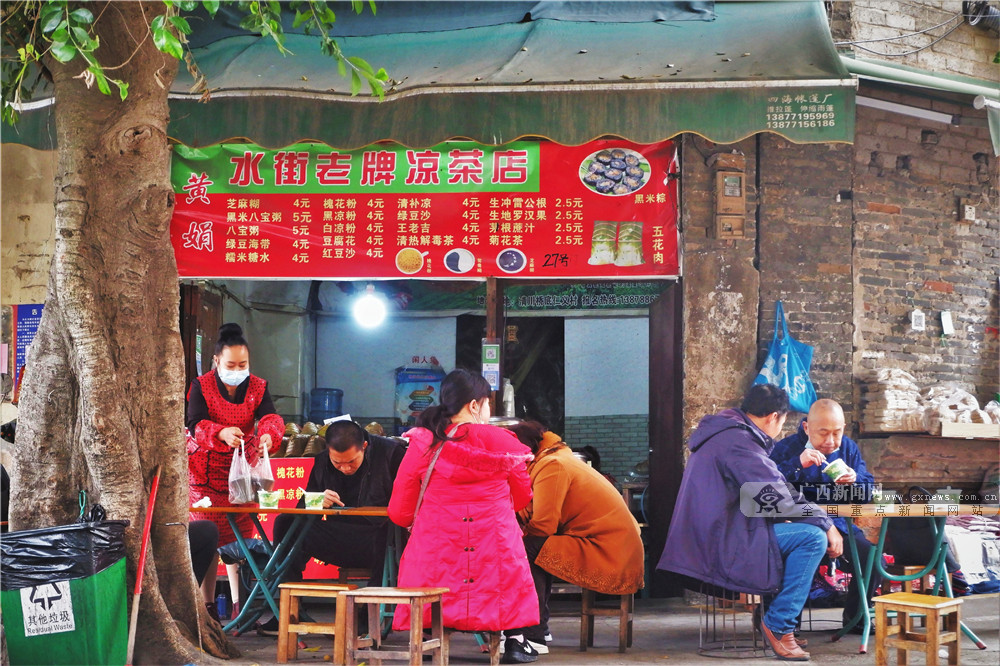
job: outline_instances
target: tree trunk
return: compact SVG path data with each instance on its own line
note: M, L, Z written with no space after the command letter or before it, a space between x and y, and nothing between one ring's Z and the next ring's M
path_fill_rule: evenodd
M171 153L166 134L167 92L176 74L177 60L156 50L148 28L154 17L166 10L162 2L89 2L101 46L96 53L109 76L129 82L128 99L104 95L77 77L85 67L80 57L65 65L48 59L56 96L55 115L59 155L55 194L56 242L43 318L27 360L15 449L10 516L12 530L74 523L78 514L77 492L85 489L89 503L102 503L109 519L126 519L128 597L131 602L153 468L159 464L162 470L143 582L134 663L205 663L196 646L218 657L238 654L216 623L208 619L192 570L188 541L188 471L184 436L184 373L179 327L178 274L168 232L174 201L169 172Z

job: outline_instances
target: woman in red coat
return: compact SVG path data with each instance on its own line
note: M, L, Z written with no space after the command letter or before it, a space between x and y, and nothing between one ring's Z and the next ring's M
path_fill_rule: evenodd
M283 418L277 415L265 380L249 373L249 349L240 327L232 322L220 327L213 360L216 368L193 381L188 393L187 415L190 497L192 504L208 496L213 506L230 506L228 480L234 450L243 442L248 461L253 465L257 460L260 447L267 447L269 455L279 447L284 430ZM224 514L207 514L219 529L219 546L236 540ZM217 566L210 566L202 585L205 600L213 609ZM254 527L249 514L241 514L236 522L244 537L252 536ZM230 580L236 580L236 565L231 565ZM234 601L238 601L238 587L234 585ZM203 516L192 514L191 521Z
M417 427L408 431L409 446L397 475L388 508L389 517L401 527L412 527L412 533L401 559L398 583L400 587L448 587L442 603L444 626L463 631L495 631L530 626L538 623L538 605L515 512L526 506L531 498L531 487L526 465L531 453L511 432L486 424L490 415L489 384L478 374L459 369L448 374L441 383L441 403L422 412ZM506 636L504 663L523 663L537 660L537 653L520 634ZM398 606L393 627L400 631L409 627L409 606ZM419 508L416 501L431 459L440 450Z

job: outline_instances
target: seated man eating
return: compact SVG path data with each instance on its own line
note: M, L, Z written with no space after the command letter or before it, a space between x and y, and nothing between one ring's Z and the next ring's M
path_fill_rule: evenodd
M870 502L874 480L867 468L857 443L844 435L846 422L842 407L835 400L819 399L813 403L806 418L801 422L797 432L777 442L770 455L783 475L810 501L826 504L857 504ZM832 521L843 537L851 536L855 541L861 565L867 561L869 552L873 546L857 526L849 527L846 518L836 517ZM857 578L853 576L847 592L842 621L846 627L859 611L860 597ZM841 459L847 466L835 480L823 472L824 466ZM872 578L866 591L866 602L870 605L873 592L881 583L881 576L873 566ZM850 549L845 547L841 560L848 570L853 572L853 563L849 561ZM864 627L859 623L852 628L852 632L861 634Z
M394 480L405 452L402 444L393 439L370 434L353 421L343 420L329 423L325 435L327 450L317 454L305 491L324 493L323 509L333 507L388 506ZM313 516L297 560L289 569L288 580L299 580L310 557L340 567L359 567L372 569L368 585L381 587L389 526L388 517L345 516L326 520ZM274 542L280 542L295 516L286 514L278 516L274 529ZM273 618L261 627L263 632L276 634L278 626L277 618ZM304 497L299 500L298 508L304 508Z

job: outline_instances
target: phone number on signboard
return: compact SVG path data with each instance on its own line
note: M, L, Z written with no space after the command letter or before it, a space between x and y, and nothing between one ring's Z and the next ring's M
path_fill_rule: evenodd
M824 113L807 113L778 113L766 115L768 129L775 129L806 128L827 127L834 127L836 124L835 114L830 112Z
M835 120L828 120L824 121L767 121L767 129L781 129L804 128L831 127L835 126Z

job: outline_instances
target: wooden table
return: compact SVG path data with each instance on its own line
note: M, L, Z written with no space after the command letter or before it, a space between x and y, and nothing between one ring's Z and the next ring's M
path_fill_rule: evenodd
M986 505L930 503L926 504L843 504L819 505L829 517L842 517L851 520L864 517L882 518L878 543L871 549L867 561L863 563L859 559L855 540L851 537L846 539L850 548L855 577L857 578L859 598L866 599L868 586L876 566L884 579L892 581L906 581L918 579L934 571L936 580L934 593L941 589L949 598L954 596L945 567L945 561L948 545L944 541L946 519L950 516L1000 516L1000 505ZM887 572L881 562L889 523L884 518L930 519L934 527L936 557L919 572L911 575L894 575ZM832 640L837 641L859 622L863 622L862 638L859 653L866 654L870 630L871 612L867 604L860 604L860 609L850 623L835 634ZM980 649L985 649L986 645L963 623L961 629Z
M311 522L307 518L320 516L329 517L356 516L373 517L387 517L387 507L371 506L320 510L288 508L264 509L256 506L190 507L190 513L225 514L241 550L257 581L241 608L238 616L223 627L224 631L239 635L252 628L266 607L270 607L276 617L280 616L278 600L279 596L278 587L301 548ZM254 524L268 554L268 560L263 570L259 567L245 539L237 527L236 518L241 514L250 514ZM258 517L262 514L290 514L296 516L280 542L274 544L268 539ZM387 553L387 564L394 558ZM263 603L254 603L259 597L263 599Z

